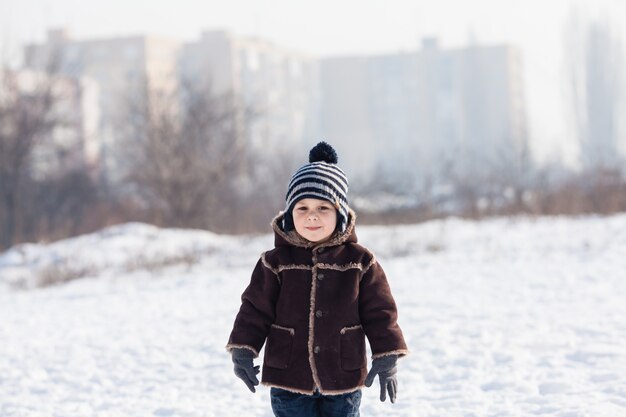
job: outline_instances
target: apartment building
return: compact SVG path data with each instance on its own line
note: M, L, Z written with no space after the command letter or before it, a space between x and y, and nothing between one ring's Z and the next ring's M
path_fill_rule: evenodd
M87 78L94 81L99 87L98 104L99 118L98 133L103 176L106 181L113 182L119 179L119 160L116 150L126 133L123 128L130 107L139 105L147 88L156 91L172 91L176 88L178 80L176 63L180 45L178 41L147 36L141 36L94 40L74 40L66 30L50 30L44 44L32 44L25 47L24 66L28 69L62 74L77 78Z
M247 115L244 121L246 131L245 136L249 145L259 150L269 150L288 143L291 147L304 141L311 142L315 126L313 117L316 113L318 102L317 61L310 56L278 46L266 40L250 37L236 36L226 31L205 31L197 41L185 44L182 49L179 65L180 77L204 88L209 88L217 95L231 94L237 102L241 111Z
M363 56L347 56L319 59L281 47L262 39L238 36L226 31L206 31L197 40L185 43L145 36L83 41L73 40L65 30L50 31L46 43L26 47L26 67L37 70L54 69L65 74L92 78L99 86L99 123L100 153L109 176L117 171L115 150L121 131L119 121L124 117L129 99L148 87L154 90L173 91L183 82L200 91L209 91L217 97L231 97L236 113L237 137L258 156L270 158L279 149L307 149L317 140L326 139L338 148L342 165L352 177L364 183L376 176L404 182L410 187L420 188L422 184L451 177L484 176L499 169L519 165L526 152L527 139L520 52L512 46L469 46L464 48L441 49L435 39L425 39L420 50L390 54Z
M216 97L228 97L236 110L238 137L260 155L267 154L287 143L291 146L313 140L318 93L316 60L308 56L283 48L261 39L237 36L225 31L207 31L196 41L186 43L146 36L93 40L74 40L66 30L51 30L45 43L29 45L25 48L25 68L61 73L77 77L89 77L100 85L99 105L100 111L99 132L104 171L110 181L115 182L119 160L116 151L124 132L122 128L129 105L142 96L147 87L152 91L173 91L184 82L198 91L208 91Z
M338 57L322 60L320 66L320 82L321 94L319 120L320 136L332 138L344 156L346 167L360 178L382 174L420 187L421 181L431 181L442 178L452 170L458 175L482 175L502 165L511 166L524 150L527 138L520 55L515 48L508 46L472 46L456 49L440 49L435 39L426 39L420 51L372 56Z

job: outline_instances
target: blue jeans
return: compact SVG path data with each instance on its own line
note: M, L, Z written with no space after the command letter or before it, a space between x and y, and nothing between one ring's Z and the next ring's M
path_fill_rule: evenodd
M361 400L361 389L350 393L338 395L323 395L317 392L312 395L300 394L277 388L272 387L270 390L271 404L275 417L360 417L359 408Z

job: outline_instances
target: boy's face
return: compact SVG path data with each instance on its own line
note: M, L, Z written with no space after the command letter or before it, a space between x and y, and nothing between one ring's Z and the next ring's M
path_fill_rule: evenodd
M305 198L296 203L292 212L295 228L299 235L311 242L321 243L329 239L335 230L337 222L337 211L329 201L311 198Z

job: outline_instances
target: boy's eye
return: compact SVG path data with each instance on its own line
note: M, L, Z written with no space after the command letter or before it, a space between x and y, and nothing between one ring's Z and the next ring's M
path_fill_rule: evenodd
M329 209L329 208L325 206L321 206L323 207L320 207L320 210L324 211Z
M302 206L301 206L297 208L297 210L302 211L306 211L307 209L306 207Z

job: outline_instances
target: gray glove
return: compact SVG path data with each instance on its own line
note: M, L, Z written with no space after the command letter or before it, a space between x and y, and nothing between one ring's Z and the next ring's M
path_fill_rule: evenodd
M254 355L252 351L242 348L234 348L231 350L232 360L234 364L234 372L236 376L240 378L253 393L257 390L253 387L259 384L259 382L256 376L260 371L260 366L253 366L253 359Z
M372 362L372 366L366 378L365 383L367 387L371 386L377 374L379 376L380 390L380 399L383 403L386 399L386 393L388 390L390 401L395 404L397 389L397 380L396 376L397 372L397 366L396 366L398 355L389 355L374 359Z

